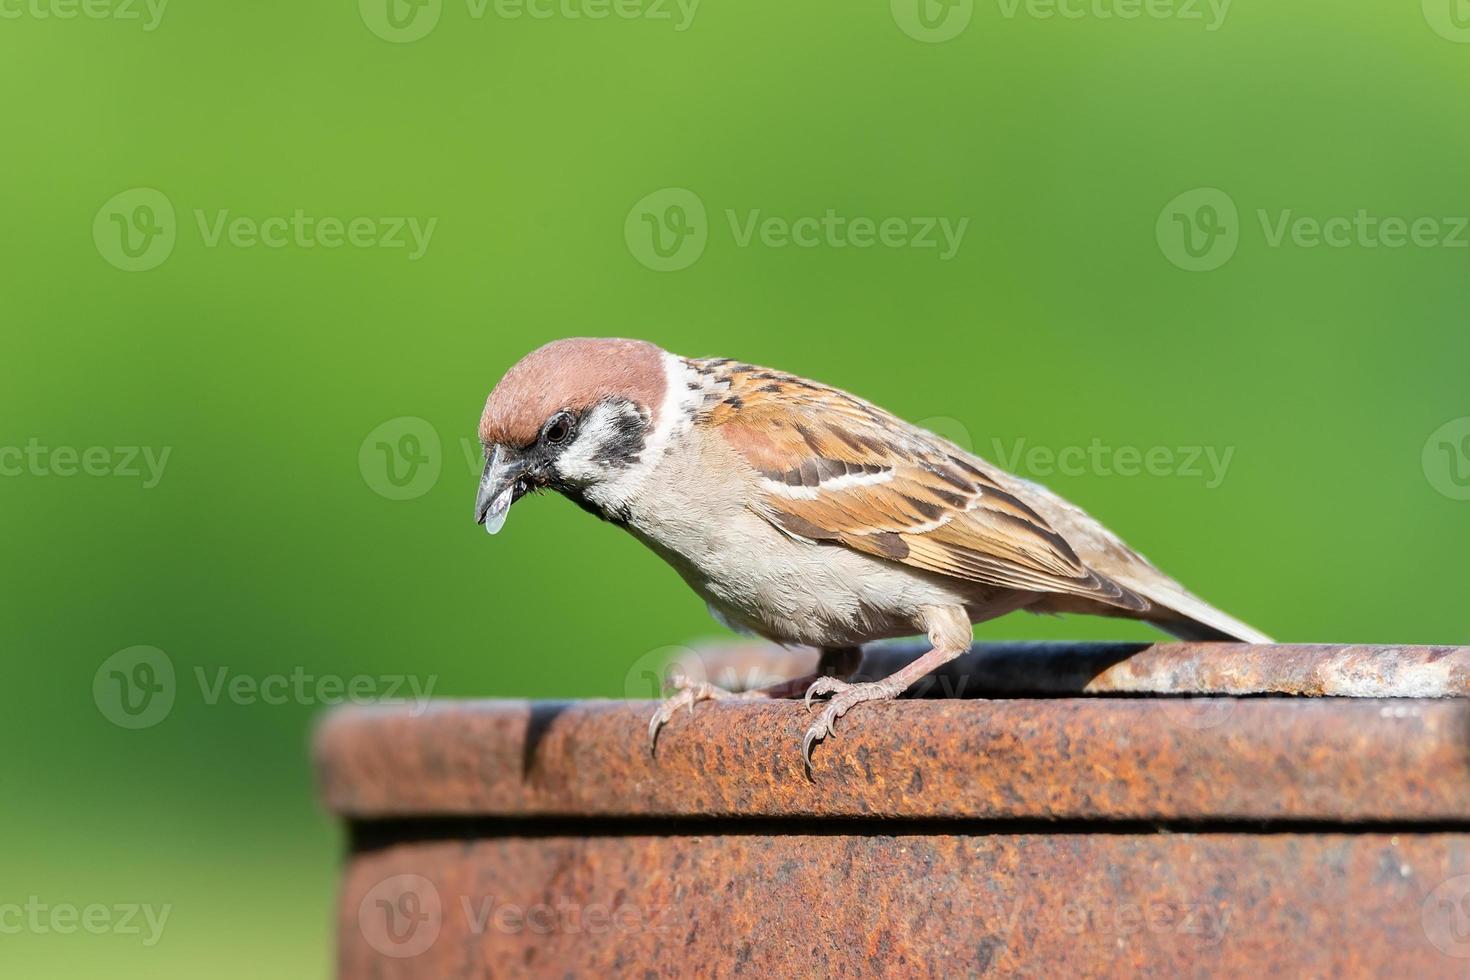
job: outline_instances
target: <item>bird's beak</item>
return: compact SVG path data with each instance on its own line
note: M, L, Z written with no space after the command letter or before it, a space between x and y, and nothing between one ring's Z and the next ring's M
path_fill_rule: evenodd
M491 450L479 484L475 508L476 523L484 525L487 533L496 534L505 523L509 508L525 491L524 477L526 465L522 459L502 446L496 445Z

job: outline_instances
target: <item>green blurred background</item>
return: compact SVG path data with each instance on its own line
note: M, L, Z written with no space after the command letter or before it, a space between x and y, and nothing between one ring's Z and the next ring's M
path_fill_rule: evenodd
M1090 0L1077 18L1003 1L917 11L912 0L821 5L707 0L696 7L566 0L543 18L456 0L387 12L384 0L185 2L156 9L7 0L0 4L4 356L0 447L168 449L162 477L56 475L67 457L0 455L7 680L1 904L170 906L162 937L7 929L0 937L0 975L326 976L341 834L316 803L307 745L319 698L269 705L201 691L195 670L216 677L411 675L443 696L621 697L657 648L722 634L674 573L625 535L552 496L525 501L494 541L470 522L477 465L464 454L487 390L528 349L564 335L636 335L686 354L722 354L826 379L997 457L1029 447L1169 448L1173 464L1133 477L1093 463L1052 472L1039 455L1014 464L1082 504L1209 600L1284 640L1470 643L1464 567L1470 509L1467 295L1470 131L1463 125L1470 22L1445 3L1161 5L1125 20L1126 0ZM823 216L969 219L959 248L743 245L730 218ZM209 243L219 212L257 222L301 211L312 218L437 219L427 249ZM171 711L135 731L111 722L103 661L138 644L164 651L178 678ZM683 269L656 272L636 234L644 213L671 220L665 188L687 188L704 209L705 250ZM1340 248L1272 236L1279 221L1358 214L1437 223L1400 248L1359 235ZM1014 616L980 627L981 637L1147 638L1136 624ZM1185 466L1189 446L1233 453L1221 480ZM1183 252L1185 226L1224 229L1200 260Z

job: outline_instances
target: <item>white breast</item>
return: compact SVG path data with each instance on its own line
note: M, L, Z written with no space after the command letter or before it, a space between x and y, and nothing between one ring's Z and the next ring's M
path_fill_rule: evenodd
M838 647L922 632L919 609L934 605L964 605L973 598L958 584L839 546L802 541L783 534L747 506L753 474L748 474L718 441L695 429L670 443L642 492L631 502L629 530L671 564L723 622L779 642Z

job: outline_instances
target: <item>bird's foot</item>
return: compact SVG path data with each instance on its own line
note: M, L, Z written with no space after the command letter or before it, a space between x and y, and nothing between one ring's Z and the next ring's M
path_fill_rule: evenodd
M671 679L671 685L676 692L662 703L651 718L648 727L650 756L654 754L659 730L669 722L677 711L687 706L692 718L696 702L710 700L745 700L769 697L764 691L732 692L707 682L693 681L681 674Z
M802 744L802 754L807 770L811 772L811 751L816 742L835 732L835 722L854 706L867 701L895 699L904 689L888 681L849 683L830 677L821 677L808 688L805 698L806 707L810 710L813 698L822 695L832 695L818 719L806 731Z

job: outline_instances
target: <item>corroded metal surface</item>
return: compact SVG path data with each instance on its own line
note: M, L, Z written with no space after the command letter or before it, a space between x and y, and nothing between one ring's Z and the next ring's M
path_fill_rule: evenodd
M864 704L839 722L837 735L819 746L811 779L803 771L797 744L810 717L799 702L715 702L677 716L660 737L656 759L647 754L646 726L653 702L528 703L508 701L440 702L421 715L409 708L346 709L331 716L318 734L317 757L325 800L334 812L353 818L449 815L832 817L1125 820L1463 821L1470 817L1470 702L1463 700L1372 700L1337 698L1093 698L911 701Z
M526 837L401 843L358 855L346 874L339 907L338 975L349 980L447 980L526 976L1096 976L1465 977L1470 955L1470 837L1462 834L1374 835L1184 835L806 836L802 835Z
M967 697L1131 693L1247 695L1264 693L1319 696L1424 698L1470 696L1470 647L1201 643L1042 643L983 643L920 682L911 693L917 697ZM680 672L737 690L811 672L817 660L812 650L787 650L757 643L711 644L690 652L675 663ZM865 680L887 676L928 649L908 641L869 647L861 669Z
M859 706L819 748L810 779L801 766L797 740L811 717L797 701L716 702L675 717L650 759L644 731L655 702L441 702L429 708L356 708L335 712L318 732L316 754L325 801L354 828L339 910L339 976L353 978L616 975L828 975L1465 976L1470 965L1470 713L1465 649L1111 644L982 647L930 682L923 698ZM744 645L700 652L684 669L729 687L801 673L812 655ZM863 673L886 674L915 651L884 646L870 653ZM1181 696L1200 692L1272 696Z

